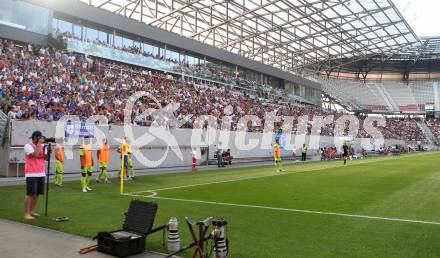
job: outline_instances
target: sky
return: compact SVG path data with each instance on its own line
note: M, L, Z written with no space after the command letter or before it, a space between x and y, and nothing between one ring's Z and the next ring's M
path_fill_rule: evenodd
M418 36L440 36L440 0L392 0L397 7Z

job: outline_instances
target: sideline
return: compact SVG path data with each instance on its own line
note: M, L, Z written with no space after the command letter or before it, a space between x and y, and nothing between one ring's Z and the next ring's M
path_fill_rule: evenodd
M375 216L346 213L309 210L285 208L277 207L243 204L230 203L210 201L165 197L159 197L157 191L162 191L176 189L187 188L207 185L224 183L265 178L275 176L280 176L298 173L303 173L313 171L318 171L333 168L342 167L345 165L337 165L321 168L311 169L299 171L294 171L282 173L275 173L267 175L251 177L246 177L234 179L203 183L170 187L136 192L126 193L123 195L134 197L138 197L158 199L185 202L215 205L235 207L248 208L262 209L297 213L321 215L331 216L348 217L362 219L386 221L417 224L440 225L440 222L434 221L415 220L399 218ZM350 164L347 166L352 166L378 162L387 161L410 157L414 157L416 155L411 155L409 156L403 156L390 158L369 160L362 162L357 162L354 164ZM427 153L416 154L419 155L424 155ZM145 195L141 193L147 193Z
M344 213L319 211L309 210L296 209L284 208L265 206L255 205L241 204L218 202L187 199L176 198L153 196L151 195L147 196L136 194L124 194L133 197L143 197L157 199L186 202L206 204L225 206L239 207L244 208L251 208L281 211L298 213L322 215L333 216L347 217L364 219L375 220L398 222L417 224L440 225L440 222L431 221L415 220L408 219L387 217L373 216L357 214Z
M346 167L379 162L395 160L399 159L412 157L420 155L425 155L428 153L419 153L417 154L400 156L396 157L382 157L364 160L358 160L349 162L347 165L343 165L339 164L322 167L308 169L297 171L289 171L276 173L272 173L264 175L256 176L241 177L233 179L194 184L178 186L147 190L131 192L127 194L153 193L157 194L156 192L160 191L177 189L208 185L225 183L232 182L249 180L265 178L276 176L281 176L295 174L299 173L312 172L333 168ZM307 163L313 163L324 162L326 161L310 161ZM305 164L303 163L291 163L288 165L301 164ZM330 161L334 163L340 160Z

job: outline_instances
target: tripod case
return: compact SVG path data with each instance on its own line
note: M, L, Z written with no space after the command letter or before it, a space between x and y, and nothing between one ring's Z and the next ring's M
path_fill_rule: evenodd
M126 257L144 252L146 248L146 238L147 236L160 230L165 230L167 225L163 225L155 229L152 229L158 206L153 202L145 202L137 200L132 200L128 210L125 214L125 218L122 229L109 232L99 232L96 237L98 242L98 251L104 253L117 257Z

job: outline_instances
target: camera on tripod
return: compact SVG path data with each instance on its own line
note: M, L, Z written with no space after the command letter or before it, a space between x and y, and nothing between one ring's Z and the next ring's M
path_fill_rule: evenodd
M45 144L50 143L56 143L56 139L53 137L49 137L51 138L45 138L44 142Z
M213 219L212 221L212 225L216 227L223 227L227 225L227 221L223 219Z

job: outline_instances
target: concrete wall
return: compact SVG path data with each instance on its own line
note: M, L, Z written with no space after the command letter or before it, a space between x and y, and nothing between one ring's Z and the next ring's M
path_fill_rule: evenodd
M169 131L161 129L134 126L125 131L123 126L95 126L94 132L96 139L91 140L95 149L102 138L107 136L111 149L111 160L109 166L109 170L117 170L120 165L120 156L116 151L121 139L128 133L132 133L134 139L131 143L134 153L134 169L145 169L157 165L153 162L163 159L157 167L165 167L190 166L191 162L192 151L196 151L200 163L205 161L208 153L211 160L219 145L221 149L231 149L231 154L235 159L266 158L272 157L272 145L275 134L267 133L232 132L214 130L208 132L186 129L174 129ZM49 137L57 137L61 142L64 135L64 123L36 121L12 121L12 130L10 144L10 150L1 150L3 156L7 157L10 152L9 159L22 162L24 156L22 147L29 142L29 137L34 130L39 130ZM309 147L309 155L317 154L318 146L339 146L347 137L338 138L319 136L291 135L285 134L286 147L282 151L282 156L291 156L294 149L299 155L299 148L305 142ZM78 173L80 169L79 154L79 146L82 142L82 138L65 138L63 144L65 150L65 173ZM370 142L372 139L354 139L353 144L359 151L361 143ZM1 175L15 176L15 164L9 170L3 171ZM404 141L391 140L385 140L386 145L404 144ZM201 150L209 148L209 152ZM96 161L96 151L94 157ZM146 163L147 158L150 162ZM95 164L97 170L97 162Z
M80 172L79 151L79 147L82 142L82 138L76 138L74 137L63 140L59 138L64 138L64 127L59 126L57 131L57 123L53 123L38 121L12 121L12 129L10 159L22 161L24 156L23 151L23 146L30 141L29 136L36 130L40 130L45 136L50 137L56 136L58 142L62 142L65 149L65 173ZM157 161L166 156L162 163L161 161L160 167L164 167L191 166L192 149L190 143L191 139L187 137L188 133L186 129L178 129L171 132L172 135L178 139L177 144L178 148L167 148L167 144L162 140L157 138L150 142L145 146L138 146L140 142L134 141L131 144L135 152L135 156L142 157L142 155L152 161ZM92 140L92 146L95 151L97 149L102 138L107 137L111 148L110 157L109 170L117 170L120 166L120 154L116 151L121 141L124 137L124 131L122 126L96 126L95 131L96 138ZM133 127L132 131L135 139L139 138L146 131L146 127ZM143 158L133 158L135 169L144 169L145 167L141 162ZM206 155L204 156L199 154L199 163L204 162ZM95 166L98 166L96 152L94 151ZM178 149L182 156L178 156L173 149ZM9 171L9 175L15 174L15 171Z
M39 45L47 45L48 43L48 37L47 35L43 35L28 31L10 27L4 25L0 25L0 37L16 41L22 42L33 43Z
M9 143L9 141L5 143L5 146L1 146L1 143L0 146L0 176L13 176L12 172L8 172L11 171L15 171L15 166L17 165L10 164L9 153L10 148Z

